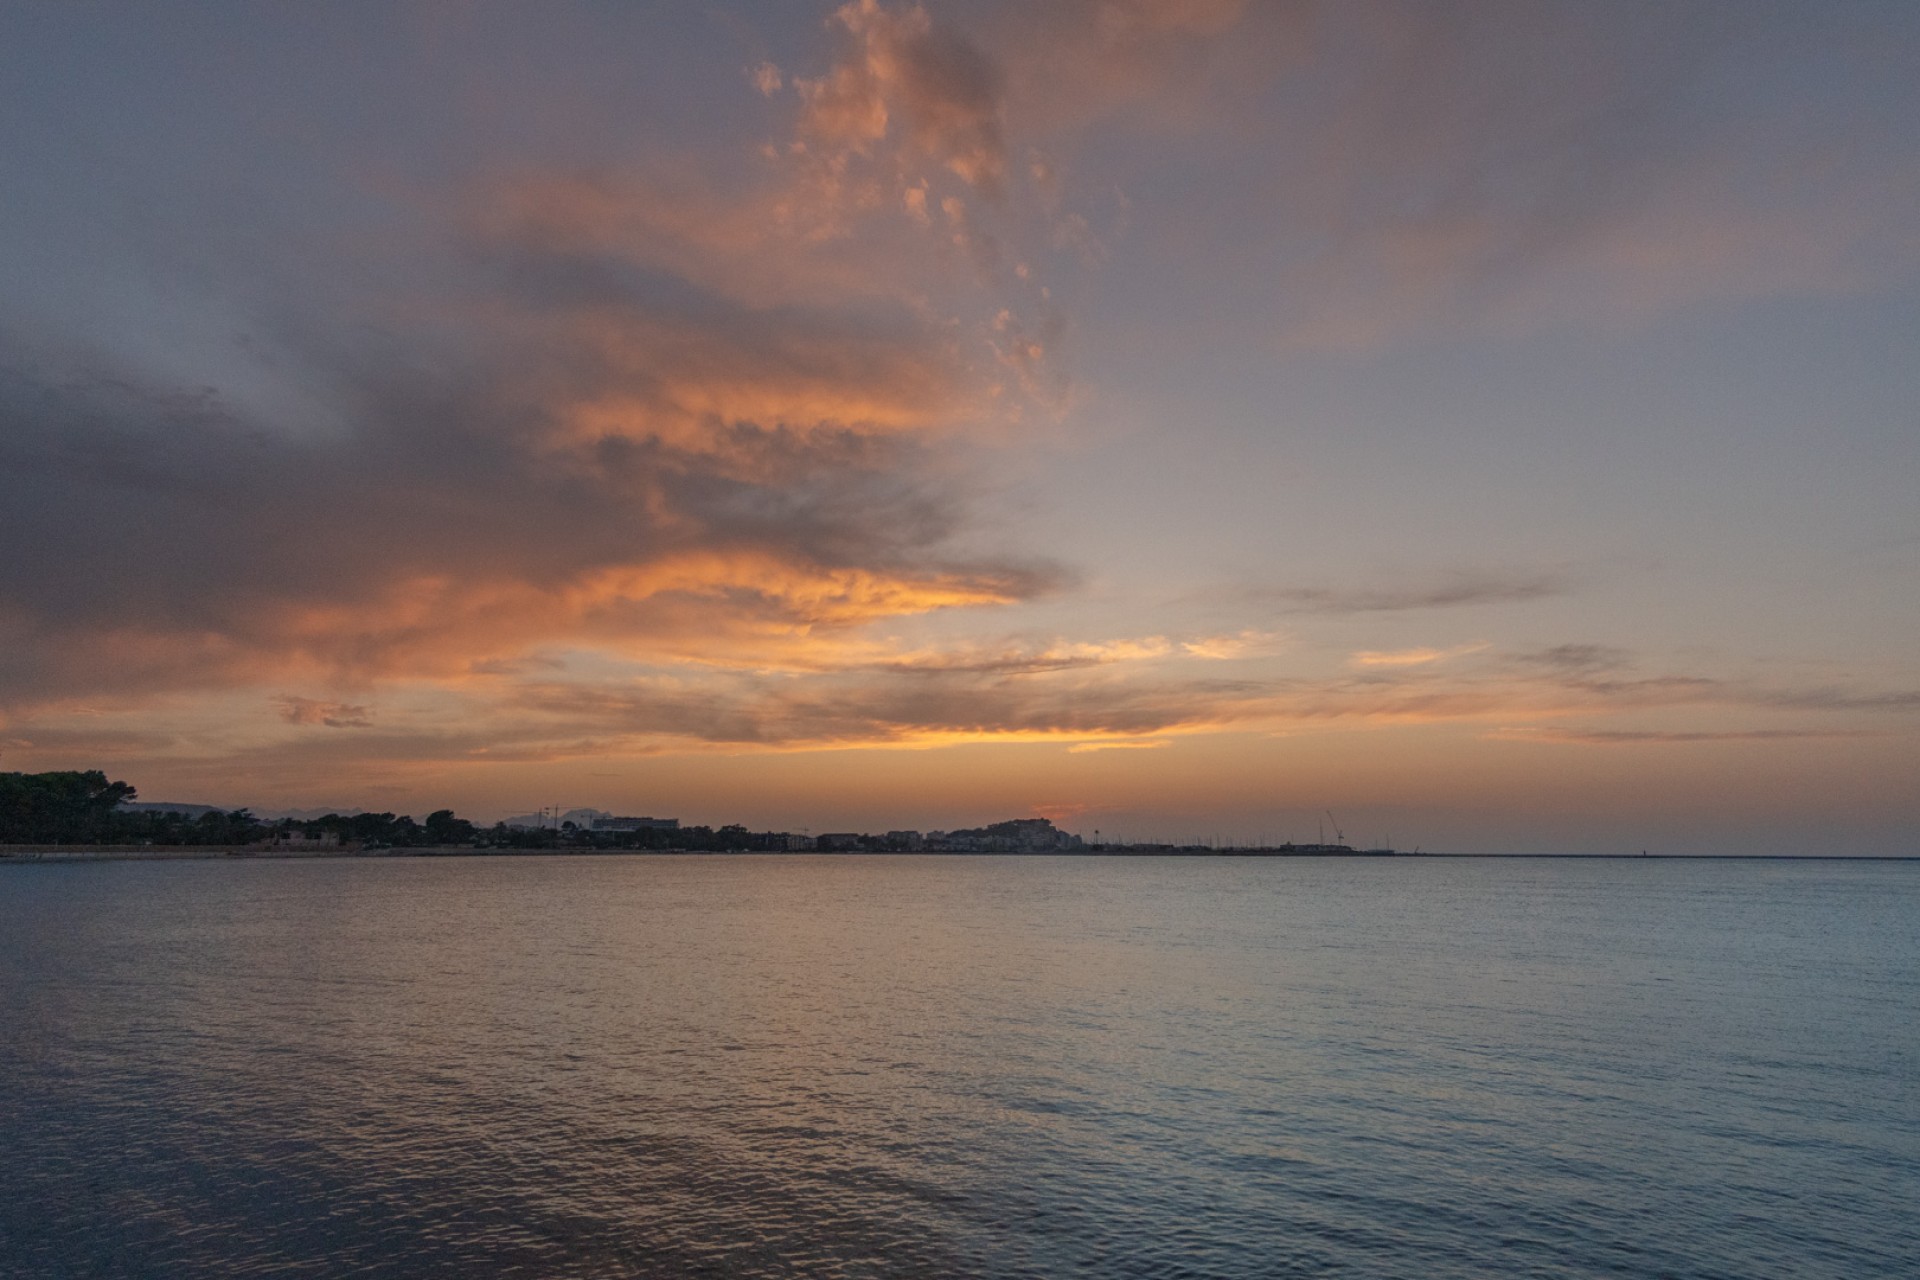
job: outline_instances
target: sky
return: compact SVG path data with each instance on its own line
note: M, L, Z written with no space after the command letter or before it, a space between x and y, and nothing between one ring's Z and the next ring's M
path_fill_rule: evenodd
M0 768L103 768L152 800L504 817L552 804L789 830L940 829L1039 814L1092 839L1312 840L1330 810L1348 840L1457 851L1916 854L1920 838L1920 5L1853 0L1642 3L1146 0L577 3L101 4L7 5L0 26Z

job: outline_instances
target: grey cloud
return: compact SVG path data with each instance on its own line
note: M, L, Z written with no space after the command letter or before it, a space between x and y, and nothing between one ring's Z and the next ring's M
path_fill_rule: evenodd
M1023 675L1075 670L1105 665L1111 660L1091 655L1054 655L1040 653L1031 655L1011 654L999 656L964 656L871 664L867 670L931 677L957 674L980 675Z
M1587 673L1626 666L1631 662L1631 656L1626 650L1611 646L1587 643L1569 643L1531 652L1512 655L1510 660L1518 665L1568 673Z
M1733 695L1739 692L1726 681L1709 677L1679 675L1650 677L1638 679L1603 679L1574 674L1556 680L1559 687L1607 699L1622 700L1666 699L1678 697L1686 699Z
M319 725L332 728L363 728L372 725L371 710L364 706L318 700L292 695L283 695L275 700L280 709L281 718L288 723L300 725Z
M743 679L719 690L690 691L668 687L608 688L553 685L525 687L515 695L518 708L598 731L688 738L707 742L763 745L880 741L948 733L1142 734L1216 718L1246 719L1269 689L1259 682L1211 680L1078 680L1038 685L1005 677L1022 673L955 669L940 672L884 673L880 679L837 676L806 681Z
M791 601L744 583L703 602L668 589L644 600L611 599L570 617L564 594L601 574L703 554L758 557L798 575L861 571L909 582L937 580L1009 600L1046 589L1056 579L1045 566L956 562L939 548L962 524L965 493L917 443L831 427L803 434L778 424L711 425L696 446L648 438L556 436L546 405L515 381L550 374L539 348L503 373L477 364L440 377L404 364L344 371L354 427L342 435L301 434L255 421L213 397L145 387L133 378L77 367L52 372L20 363L0 371L0 546L0 702L235 683L306 674L446 669L513 656L562 631L607 640L610 628L634 637L728 613L805 622Z
M579 678L522 671L513 678L462 685L446 727L364 727L351 734L312 734L230 762L262 777L297 777L303 765L376 776L387 765L554 760L705 748L727 750L885 744L982 735L1042 735L1057 739L1124 737L1234 728L1309 727L1384 720L1494 724L1511 717L1595 717L1654 712L1748 715L1790 707L1816 713L1836 708L1912 710L1911 694L1768 687L1735 678L1682 674L1602 681L1547 665L1528 675L1497 654L1454 670L1411 668L1363 677L1192 679L1178 662L1115 662L1018 646L1002 651L963 650L892 662L757 669L742 665L674 666L668 675ZM1529 741L1603 744L1839 740L1892 731L1818 720L1797 726L1665 730L1540 726L1493 730L1493 736ZM116 741L110 727L50 730L107 749ZM178 744L168 753L215 768L218 750L195 754Z
M1008 71L1010 110L1021 119L1050 130L1079 129L1120 114L1153 133L1184 134L1238 110L1278 79L1295 70L1322 16L1318 0L1051 0L1043 5L1014 1L993 6L981 23L983 38L1001 57Z
M1868 692L1827 687L1764 693L1759 695L1764 704L1788 709L1812 711L1905 711L1920 710L1920 690Z
M1567 577L1555 573L1486 571L1469 570L1403 585L1332 587L1250 587L1217 594L1233 595L1250 604L1289 613L1334 615L1408 611L1523 602L1565 594L1572 589Z
M374 280L369 261L281 254L272 264L273 291L220 275L213 286L249 327L249 358L273 359L270 399L187 386L106 356L30 348L20 335L46 330L37 317L1 315L0 453L0 708L223 686L358 688L383 676L480 675L524 679L554 646L715 653L742 636L822 635L891 613L1018 600L1058 588L1066 575L1047 563L955 552L974 495L937 444L912 433L965 419L998 376L984 350L964 357L953 329L900 281L879 281L788 209L792 188L720 192L703 180L598 184L521 171L521 180L478 184L455 204L389 210L408 268ZM997 73L985 54L918 12L854 4L842 19L908 130L906 142L984 190L1004 168ZM294 721L362 728L360 708L283 703Z
M1539 5L1351 6L1324 11L1350 38L1322 46L1346 51L1350 64L1319 58L1300 75L1324 88L1276 146L1273 169L1288 185L1270 193L1326 239L1274 292L1288 300L1284 339L1308 346L1369 346L1419 326L1519 328L1572 318L1605 323L1706 298L1869 289L1920 266L1920 246L1900 213L1920 192L1920 172L1885 126L1888 91L1912 99L1892 65L1865 53L1876 42L1911 40L1911 20L1864 6L1845 12L1819 41L1787 10L1682 6L1614 12L1602 7ZM1737 66L1794 66L1805 88L1769 103L1703 92ZM1294 160L1314 166L1313 182L1299 182ZM1313 139L1312 157L1292 151L1294 139Z
M1599 730L1588 730L1552 727L1504 730L1493 736L1550 743L1601 745L1678 744L1705 742L1780 741L1859 738L1881 736L1871 730L1822 730L1766 729L1719 731Z
M906 663L886 663L772 679L747 674L692 690L677 682L588 687L552 682L522 686L511 695L516 713L552 718L567 734L597 737L613 734L756 746L833 742L873 742L952 733L1142 735L1202 726L1266 723L1324 723L1360 719L1478 720L1547 708L1601 712L1687 707L1755 708L1778 704L1782 693L1704 676L1676 675L1629 681L1569 680L1551 672L1518 682L1499 676L1497 660L1477 674L1454 676L1421 669L1319 680L1292 678L1197 680L1155 669L1106 664L1095 658L1010 655L993 659L967 653ZM1725 731L1730 738L1851 736L1852 730Z

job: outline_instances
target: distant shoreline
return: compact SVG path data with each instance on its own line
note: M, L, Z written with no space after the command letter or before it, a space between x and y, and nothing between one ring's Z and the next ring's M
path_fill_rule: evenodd
M114 846L0 845L0 864L93 863L132 861L267 861L378 860L421 858L524 859L634 857L675 858L696 857L971 858L984 857L1045 858L1191 858L1368 861L1420 859L1665 861L1736 861L1903 862L1920 861L1920 854L1855 854L1686 854L1394 852L1291 852L1283 849L1121 848L1029 852L940 850L924 851L811 851L599 849L477 849L466 846L420 847L374 850L281 851L223 846L132 847Z

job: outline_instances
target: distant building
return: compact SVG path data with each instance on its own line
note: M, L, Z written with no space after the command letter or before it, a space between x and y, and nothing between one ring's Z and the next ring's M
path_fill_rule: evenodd
M679 829L679 820L671 818L609 816L592 818L591 830L595 832L632 832L644 830L662 830L671 831Z
M1042 818L1005 820L982 828L930 833L926 841L929 847L954 852L996 852L1029 853L1071 851L1083 848L1082 837L1056 829L1049 820Z
M820 835L817 839L816 848L822 851L842 851L857 850L863 847L863 837L856 833L829 833Z
M896 830L887 832L884 839L888 848L905 851L920 851L925 848L926 841L918 830Z
M343 843L340 834L335 831L324 831L311 835L295 830L279 829L274 831L263 846L271 850L289 852L316 852L342 849Z

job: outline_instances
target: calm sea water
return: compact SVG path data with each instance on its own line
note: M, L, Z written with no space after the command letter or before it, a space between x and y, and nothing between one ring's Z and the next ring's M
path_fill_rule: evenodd
M11 1276L1484 1276L1859 1277L1920 1275L1920 864L1534 861L685 857L0 866L0 1274Z

